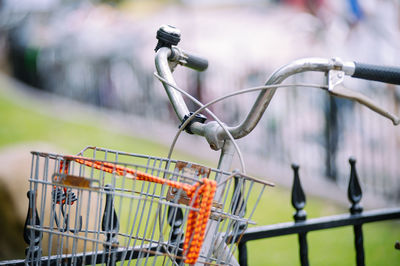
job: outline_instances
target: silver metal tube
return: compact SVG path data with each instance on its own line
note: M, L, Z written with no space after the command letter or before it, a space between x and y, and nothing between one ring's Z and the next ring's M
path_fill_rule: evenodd
M169 82L173 85L177 86L172 74L168 59L171 54L171 49L164 47L159 49L156 55L155 59L155 63L158 74ZM182 121L185 115L189 115L189 111L181 93L168 85L167 83L163 82L163 85L166 91L170 101L180 121ZM190 128L192 132L197 135L204 136L204 125L198 122L193 122Z
M235 149L231 141L232 140L226 140L223 146L218 164L218 169L222 171L229 171L231 167L233 158L235 151ZM212 234L206 234L203 244L201 248L201 255L206 257L210 257L212 252L213 252L211 244L215 241L213 241L217 236L213 233L217 232L217 228L219 223L220 222L212 220L208 220L207 231L209 232L213 232ZM225 185L218 187L215 193L214 198L215 202L220 202L224 192L226 184ZM224 175L220 175L216 176L217 183L222 180L219 179ZM233 258L230 265L238 265L234 258ZM196 266L202 265L204 264L196 263Z
M170 68L168 58L171 54L171 49L163 47L159 49L156 55L155 59L155 63L158 74L172 84L176 85L175 81L173 77L172 72ZM163 85L166 91L172 105L178 117L182 122L184 116L189 114L189 111L187 107L181 94L164 82Z
M355 70L355 63L352 61L345 61L347 62L343 62L342 72L343 71L344 71L346 75L351 76L354 74Z
M267 81L265 85L278 84L282 82L288 77L294 74L310 71L316 71L325 72L337 67L343 70L348 75L353 74L355 67L353 62L347 62L343 63L335 59L313 58L307 58L294 61L282 67L273 73ZM239 125L232 127L227 128L235 139L244 137L252 131L258 123L269 104L276 91L277 88L272 88L261 91L248 115ZM218 139L226 139L226 133L219 128L217 133Z

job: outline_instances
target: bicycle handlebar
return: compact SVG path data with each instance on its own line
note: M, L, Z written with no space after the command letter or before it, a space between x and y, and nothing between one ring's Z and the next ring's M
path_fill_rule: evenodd
M310 71L324 72L329 74L336 71L342 73L339 79L343 79L343 75L359 78L379 81L396 84L400 84L400 68L369 65L357 63L350 61L344 62L336 58L332 59L316 58L304 58L292 62L282 67L273 73L265 84L268 85L280 84L288 77L294 74ZM180 93L173 86L177 87L172 72L178 64L201 71L207 68L208 64L207 60L189 54L172 45L172 48L163 47L158 50L156 55L155 62L158 74L168 82L162 82L175 111L181 122L190 115L189 111ZM236 139L244 137L252 131L258 123L268 106L276 91L277 87L265 89L261 91L251 109L244 120L236 126L230 127L226 127L230 134ZM211 147L216 150L222 147L222 141L228 138L227 132L214 121L204 124L197 122L191 123L190 128L191 132L198 135L205 136ZM399 124L400 120L395 116L378 107L364 97L349 90L334 90L333 87L337 85L330 79L328 91L334 95L357 101L392 120L395 125Z

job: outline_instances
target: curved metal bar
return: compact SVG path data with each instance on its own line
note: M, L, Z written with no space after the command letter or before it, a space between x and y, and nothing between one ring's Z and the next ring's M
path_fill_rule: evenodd
M175 146L177 140L180 134L193 118L197 114L206 109L210 106L216 103L231 97L242 94L256 91L265 90L273 88L284 87L312 87L317 88L328 89L328 86L315 84L302 84L286 84L278 85L280 84L270 85L266 85L257 87L253 87L237 91L224 95L209 102L203 105L198 109L182 124L175 137L170 147L170 152L169 150L168 158L170 158L173 150ZM161 82L168 82L158 75L159 74L153 73ZM183 93L186 93L174 85L170 84L170 86ZM207 128L205 128L206 132L205 137L211 144L213 140L207 139ZM220 123L219 122L219 126L226 127ZM186 95L190 98L193 98L189 95ZM233 138L229 137L231 140Z
M266 85L278 84L282 82L291 75L308 71L314 71L325 72L334 69L341 69L347 75L353 74L355 69L354 62L344 62L344 63L337 59L311 58L306 58L302 59L296 60L280 68L272 74L265 84ZM247 116L239 125L228 128L230 132L236 139L244 137L252 131L258 123L273 97L277 88L272 88L261 91ZM217 134L219 139L224 139L226 138L224 130L219 129Z
M172 105L180 121L183 121L185 115L190 116L189 111L180 92L172 88L169 84L177 86L172 74L171 68L175 67L176 65L169 66L168 59L172 55L171 49L164 47L159 49L156 55L155 59L155 63L158 75L159 75L169 82L167 83L163 82L163 85L166 91ZM204 135L204 125L198 122L194 122L191 126L191 130L194 134L202 136Z
M169 63L168 59L171 54L171 49L163 47L159 49L156 55L155 59L155 63L158 74L166 79L170 83L176 86L176 83L172 75L172 72ZM175 111L179 119L182 120L184 116L189 114L187 107L180 93L173 89L167 84L163 83L165 89Z

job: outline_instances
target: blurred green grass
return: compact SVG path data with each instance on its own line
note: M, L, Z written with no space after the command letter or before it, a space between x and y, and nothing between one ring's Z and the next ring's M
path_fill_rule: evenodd
M0 148L11 145L37 141L49 143L71 153L76 153L84 147L90 145L157 156L165 156L167 152L167 147L148 140L130 136L108 129L106 125L100 126L87 117L85 124L81 122L85 114L76 118L77 123L72 120L59 119L54 115L48 115L37 110L35 105L28 102L19 103L9 97L6 91L0 90ZM310 262L315 265L355 265L352 227L343 227L338 229L325 230L308 234ZM378 223L364 225L364 241L367 265L400 265L400 252L394 249L395 240L400 240L400 227L398 222L380 222ZM286 237L277 237L248 243L249 265L299 265L297 236L288 236ZM253 220L260 224L267 224L290 221L292 220L293 210L290 204L290 190L275 188L266 190ZM310 197L306 207L309 218L347 212L346 208L341 207L319 198ZM181 152L177 152L174 157L179 159L194 160ZM0 87L5 85L1 82Z
M167 151L166 147L147 140L116 133L105 126L100 128L93 123L75 123L59 119L51 115L47 115L37 111L28 106L21 106L1 95L0 96L0 109L2 126L0 128L0 147L25 142L47 142L73 153L76 153L86 146L90 145L99 146L106 146L111 149L118 149L128 151L134 150L139 153L145 153L151 155L165 155Z

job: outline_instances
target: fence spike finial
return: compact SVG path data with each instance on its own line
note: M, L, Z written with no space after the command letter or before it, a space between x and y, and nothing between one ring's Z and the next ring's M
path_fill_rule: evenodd
M363 209L361 205L360 206L360 202L362 198L362 192L360 184L358 179L358 175L356 169L356 159L353 157L349 157L349 162L351 167L350 178L348 188L348 199L350 200L351 204L350 212L353 214L361 213Z
M41 255L41 246L40 248L42 237L43 237L41 231L37 228L41 228L41 224L36 206L36 196L34 190L27 191L27 196L29 200L29 204L28 211L24 227L23 235L25 242L29 245L26 249L25 252L28 258L33 260L38 259Z
M306 220L306 212L304 209L306 203L306 199L305 194L302 187L299 176L299 168L300 168L298 164L292 164L292 168L294 172L294 179L292 189L292 200L291 198L292 205L296 210L294 217L295 221L302 221Z

